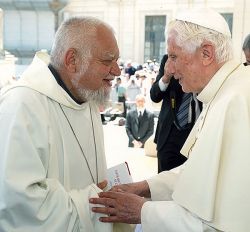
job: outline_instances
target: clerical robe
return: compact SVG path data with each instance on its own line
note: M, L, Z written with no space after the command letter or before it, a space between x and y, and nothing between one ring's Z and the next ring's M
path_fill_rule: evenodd
M249 231L250 225L250 177L249 173L250 161L250 67L243 66L234 61L229 61L220 68L207 85L197 97L203 104L203 110L198 119L181 151L188 159L179 174L171 172L165 172L148 180L152 197L152 201L147 202L142 209L142 224L143 232L161 231L182 232L222 231L231 232L244 232Z
M91 232L103 231L108 232L112 231L113 224L104 224L99 221L100 214L91 213L91 206L88 201L89 197L97 197L97 193L101 190L95 185L106 178L106 163L104 153L103 131L98 106L93 102L78 104L58 85L54 77L48 68L49 58L46 54L38 52L32 63L24 73L16 84L2 91L2 95L0 99L0 221L0 232L61 232L65 231L72 232Z

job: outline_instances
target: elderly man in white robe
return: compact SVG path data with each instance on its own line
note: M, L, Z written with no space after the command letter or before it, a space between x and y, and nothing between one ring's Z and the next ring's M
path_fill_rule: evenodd
M94 18L86 17L70 18L61 25L56 34L50 57L45 53L38 51L32 63L14 85L2 90L0 102L0 225L1 232L86 232L111 232L113 228L112 224L101 224L98 216L91 212L88 200L90 196L95 196L106 186L106 163L104 153L103 131L98 106L108 100L111 87L111 81L121 73L117 62L119 51L113 31L107 24Z
M184 92L194 92L198 94L198 98L203 104L203 110L181 151L188 159L178 174L172 171L164 172L146 181L125 185L118 186L112 191L98 194L102 198L91 198L90 202L104 205L105 207L96 206L91 209L95 212L107 214L99 219L104 222L141 223L143 232L198 232L209 231L244 232L249 231L250 225L250 177L249 173L250 161L250 68L233 59L231 35L227 23L220 14L210 9L192 9L178 15L176 19L168 27L168 59L170 71L180 83ZM150 202L144 197L152 197Z

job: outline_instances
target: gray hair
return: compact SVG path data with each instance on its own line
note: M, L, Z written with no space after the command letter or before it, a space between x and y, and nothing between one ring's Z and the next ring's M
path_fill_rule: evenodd
M250 34L248 34L245 39L243 45L242 50L243 48L243 51L249 50L250 52Z
M96 18L90 17L72 17L62 23L58 29L56 33L54 42L52 48L51 53L51 57L50 61L53 67L60 69L63 65L64 60L64 56L67 50L71 48L76 49L78 55L81 60L86 60L84 64L88 65L88 61L92 56L92 48L95 47L97 30L98 26L102 25L108 28L113 31L111 27L102 21Z
M232 41L230 37L218 32L192 23L179 20L175 20L170 23L167 31L169 32L173 30L177 33L176 44L184 49L190 53L194 53L198 47L200 47L203 42L206 41L210 42L214 45L215 49L215 54L217 62L220 63L228 61L233 58L233 52Z

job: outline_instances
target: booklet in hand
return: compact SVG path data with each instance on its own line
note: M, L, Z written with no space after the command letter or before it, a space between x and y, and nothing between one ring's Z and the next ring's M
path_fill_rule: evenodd
M133 182L127 162L123 162L125 163L121 163L108 169L107 173L108 175L108 187L111 188L111 187L116 185L125 184Z

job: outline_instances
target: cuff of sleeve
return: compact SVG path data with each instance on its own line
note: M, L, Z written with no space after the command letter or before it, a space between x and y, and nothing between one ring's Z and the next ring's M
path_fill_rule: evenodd
M151 179L147 179L148 184L150 189L151 197L152 200L172 200L172 195L174 188L174 184L176 183L178 176L179 175L170 171L164 171L166 172L162 172L155 176L150 178Z
M141 221L143 232L149 232L153 231L162 232L168 231L175 232L191 232L189 231L196 232L202 232L203 230L202 221L197 217L193 215L188 211L174 202L172 201L160 201L152 202L148 201L143 205L141 213Z
M161 78L158 83L159 83L159 87L162 92L166 91L166 90L169 85L169 83L165 84L162 80L162 78Z
M89 203L89 198L94 197L98 197L98 193L102 191L95 184L91 184L91 185L82 190L72 190L70 193L71 198L74 203L77 210L80 222L80 231L85 232L85 231L92 232L111 232L112 230L113 224L111 223L103 223L99 221L99 217L104 216L102 215L97 213L93 213L91 209L93 205Z

